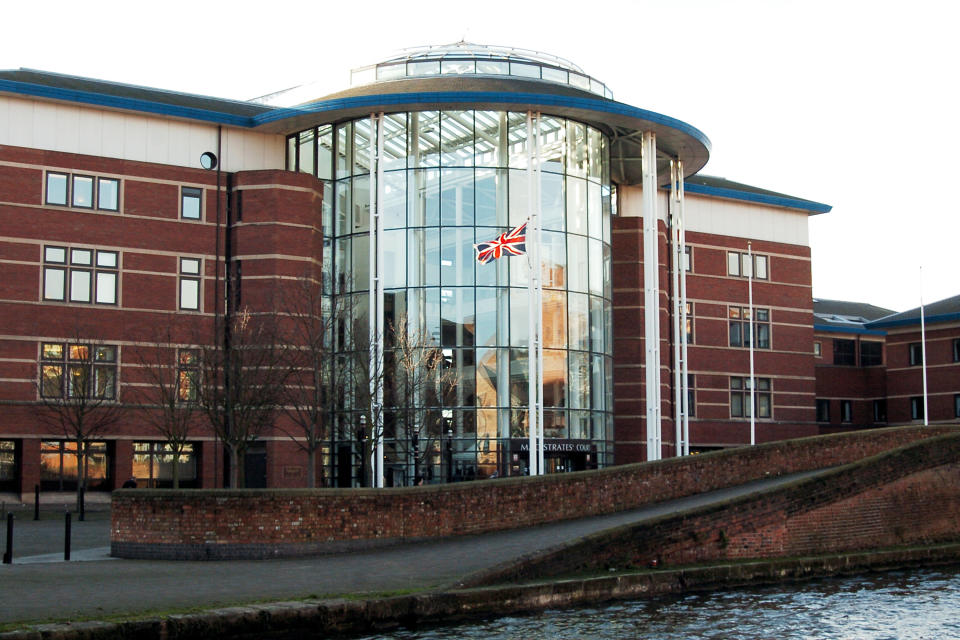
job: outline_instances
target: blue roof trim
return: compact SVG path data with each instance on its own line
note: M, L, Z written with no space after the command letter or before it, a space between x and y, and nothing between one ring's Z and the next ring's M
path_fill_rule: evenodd
M215 124L221 124L249 128L256 125L251 117L163 103L133 98L127 98L103 94L0 79L0 92L5 92L79 103L155 114L203 121Z
M752 192L746 192L728 188L716 187L691 183L685 183L683 188L686 192L758 203L810 211L816 213L826 213L832 210L832 206L812 201Z
M868 329L855 327L845 327L833 325L815 323L813 326L814 331L818 331L838 333L843 333L865 335L869 335L886 336L886 331Z
M920 317L915 317L897 320L893 320L885 321L882 319L868 323L869 327L883 327L887 328L914 325L920 325ZM925 324L960 321L960 313L956 312L944 314L926 316L924 320Z
M260 125L308 113L319 113L364 107L400 106L415 103L463 103L492 102L512 104L533 104L589 110L601 113L618 115L645 120L672 128L692 137L702 144L709 151L711 147L710 140L703 132L684 122L665 115L609 100L550 94L481 91L481 92L459 91L380 94L348 97L317 102L298 107L277 109L254 116L255 124Z

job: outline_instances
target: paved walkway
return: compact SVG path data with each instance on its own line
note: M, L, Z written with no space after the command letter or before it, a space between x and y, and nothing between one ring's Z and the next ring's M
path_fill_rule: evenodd
M71 563L63 563L63 515L46 512L40 522L32 522L33 509L21 512L15 528L14 565L0 565L0 623L35 621L72 620L125 613L208 608L246 603L351 594L440 589L454 585L465 576L542 549L572 541L595 532L725 500L778 486L819 472L811 472L770 479L641 508L637 510L531 528L391 547L383 550L301 558L258 561L189 562L109 559L109 517L105 511L88 512L87 522L75 523Z

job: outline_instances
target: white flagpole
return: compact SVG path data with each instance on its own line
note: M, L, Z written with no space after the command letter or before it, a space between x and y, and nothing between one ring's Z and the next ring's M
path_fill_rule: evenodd
M753 297L753 290L752 288L754 264L752 256L752 247L750 242L748 242L748 260L749 264L748 275L748 310L749 316L748 323L750 339L749 344L750 380L750 445L756 445L756 427L755 422L756 418L755 389L754 344L756 340L756 326L754 322Z
M535 334L534 308L536 298L534 257L531 245L527 243L526 250L528 269L528 456L528 476L539 475L537 467L538 458L537 447L537 417L538 419L536 370L537 352ZM533 241L534 213L532 205L533 197L533 180L532 171L534 138L531 134L533 126L532 112L528 111L526 120L527 186L528 225L526 231L526 243Z
M534 138L536 143L534 158L534 204L533 208L534 216L534 260L536 280L535 284L536 292L535 319L537 342L537 376L537 397L538 415L537 419L538 459L538 474L545 475L545 460L543 381L543 316L542 293L542 278L543 270L541 252L541 173L540 169L541 147L540 129L539 124L540 114L538 111L534 122L536 131Z
M922 372L923 400L923 414L924 426L929 426L928 418L929 414L928 409L927 366L926 353L925 326L925 315L923 299L923 288L922 265L919 270L920 307L921 331Z
M378 161L383 149L382 129L380 125L382 114L370 114L369 164L369 249L370 255L369 320L371 408L370 441L372 445L370 453L370 467L374 486L380 488L384 487L383 446L383 348L384 326L383 308L384 302L383 282L382 207L380 195L383 183L382 167Z

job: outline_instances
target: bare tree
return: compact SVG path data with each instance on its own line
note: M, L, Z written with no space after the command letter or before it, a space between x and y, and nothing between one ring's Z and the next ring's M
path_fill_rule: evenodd
M199 406L230 453L230 487L245 487L244 466L245 454L250 445L271 427L283 400L283 393L287 378L284 360L284 348L280 341L274 321L266 316L254 316L247 310L243 310L220 322L216 332L217 338L213 343L201 347L197 389L197 398Z
M171 479L174 490L179 488L179 463L200 412L199 399L201 348L179 344L174 340L172 325L168 324L158 340L146 348L140 348L136 353L136 358L149 385L145 396L138 405L143 418L162 436L166 444L166 452L172 459Z
M322 296L321 283L306 275L296 281L294 285L283 290L284 332L286 368L290 373L283 391L283 410L291 426L279 426L307 456L308 487L316 487L317 455L328 437L332 423L329 393L333 367L335 317L346 310L341 302L336 313L328 297Z
M75 442L78 468L77 508L82 509L82 494L86 490L88 447L90 442L106 434L121 419L122 409L118 402L117 371L118 356L117 346L105 344L100 340L88 338L75 338L69 341L43 343L38 391L41 401L39 419L63 434L66 439Z

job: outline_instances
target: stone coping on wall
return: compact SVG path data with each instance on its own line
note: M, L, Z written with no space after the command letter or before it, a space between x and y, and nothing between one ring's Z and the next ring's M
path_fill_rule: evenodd
M488 532L622 511L658 502L742 484L759 478L850 463L927 437L960 432L960 427L910 427L869 430L775 442L691 456L585 471L536 477L503 478L443 485L381 489L119 490L113 493L111 537L112 555L131 558L205 559L262 558L364 549L402 542Z

